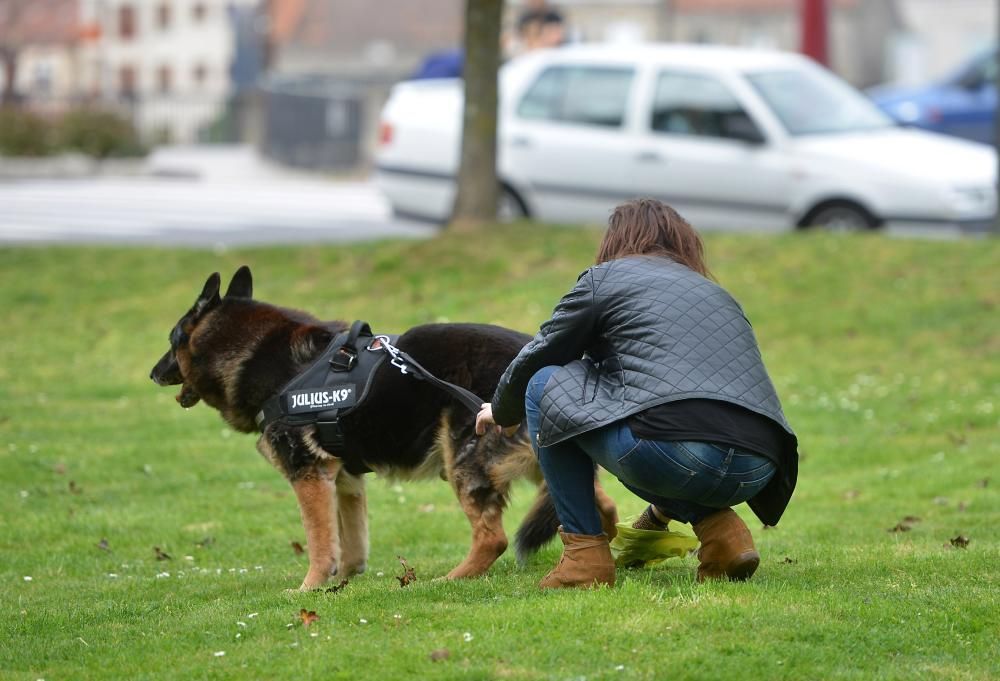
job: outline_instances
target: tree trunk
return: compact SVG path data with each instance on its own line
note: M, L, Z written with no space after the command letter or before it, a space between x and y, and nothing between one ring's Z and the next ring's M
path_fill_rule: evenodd
M456 197L450 229L457 231L472 231L496 219L499 187L496 171L497 104L497 75L500 63L500 34L503 5L503 0L466 0L464 87L464 106L461 157L457 181Z
M2 68L4 75L4 86L2 92L0 92L0 106L13 106L16 102L16 89L17 65L18 61L16 52L11 50L0 49L0 68Z

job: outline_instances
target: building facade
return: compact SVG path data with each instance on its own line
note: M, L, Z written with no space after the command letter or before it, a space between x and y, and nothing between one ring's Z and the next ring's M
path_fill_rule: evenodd
M235 55L234 9L253 8L257 0L80 0L80 13L85 39L81 46L81 60L87 89L100 101L120 107L130 112L139 131L147 140L186 143L202 140L209 136L211 128L225 112L227 100L232 93L231 68Z
M996 0L826 0L829 11L829 41L830 67L855 86L864 87L887 81L924 82L944 75L971 53L996 42L997 10ZM760 47L797 51L800 47L800 0L562 0L553 4L564 13L572 35L576 40L632 42L643 41L698 42ZM540 0L507 0L510 22L524 9L537 5Z
M77 0L9 0L0 10L0 92L15 100L30 103L35 109L45 112L57 112L70 105L80 93L83 75L79 51L78 10Z
M972 52L983 50L997 43L998 2L990 0L896 0L901 18L901 30L894 35L889 45L888 57L891 80L905 84L918 84L943 77L958 67Z

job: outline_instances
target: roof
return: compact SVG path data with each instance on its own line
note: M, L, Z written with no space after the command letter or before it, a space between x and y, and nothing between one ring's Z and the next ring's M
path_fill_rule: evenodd
M413 50L418 53L457 46L461 44L464 18L464 4L455 0L379 0L377 16L373 16L372 3L368 0L274 0L271 4L272 37L279 46L293 45L298 48L328 52L350 53L370 50L375 43L388 44L401 51Z
M273 0L269 5L271 14L270 19L270 29L272 38L279 43L286 42L298 27L306 8L307 0Z
M77 41L80 29L77 0L9 0L0 4L0 44L15 45L40 45L71 44Z

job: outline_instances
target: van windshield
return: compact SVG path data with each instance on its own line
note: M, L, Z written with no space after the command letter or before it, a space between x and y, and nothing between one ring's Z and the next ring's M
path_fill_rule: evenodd
M821 69L805 68L792 70L748 72L745 76L792 136L853 132L893 127L895 123L865 96L843 81Z

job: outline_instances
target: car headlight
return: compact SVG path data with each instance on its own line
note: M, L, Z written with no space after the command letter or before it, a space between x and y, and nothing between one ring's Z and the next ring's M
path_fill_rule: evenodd
M920 105L913 101L906 100L897 104L893 107L893 114L901 123L912 124L918 122L922 116L922 111Z

